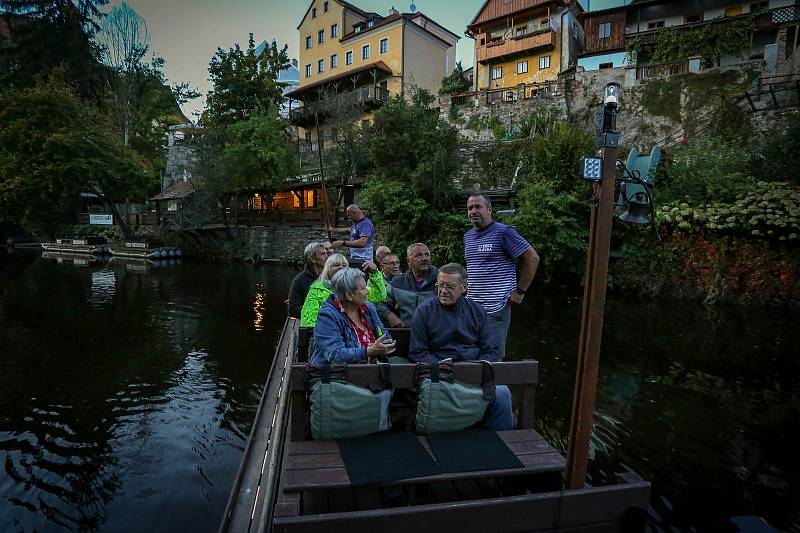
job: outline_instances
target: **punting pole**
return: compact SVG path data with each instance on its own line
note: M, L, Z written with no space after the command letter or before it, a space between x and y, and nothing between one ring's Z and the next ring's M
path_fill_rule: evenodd
M324 176L323 159L322 151L323 149L323 143L320 134L318 111L315 111L315 121L318 149L318 153L320 174L322 190L322 194L324 202L324 220L328 239L331 239L330 220L328 206L328 200L326 188L326 181Z
M595 401L604 314L613 209L619 134L616 130L616 116L619 91L619 84L609 84L604 91L604 99L602 124L598 129L597 145L602 159L602 181L593 183L594 199L591 207L589 239L575 385L572 409L565 479L567 489L582 489L585 484Z

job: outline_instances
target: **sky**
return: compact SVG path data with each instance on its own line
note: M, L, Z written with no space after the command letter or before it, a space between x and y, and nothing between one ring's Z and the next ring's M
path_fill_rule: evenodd
M227 50L238 42L243 48L247 46L248 33L253 33L256 45L262 41L275 39L279 45L287 44L290 58L298 58L300 36L297 27L310 4L310 0L163 0L127 0L129 6L145 19L152 38L151 50L166 60L164 71L170 83L188 82L204 94L212 87L208 80L208 64L218 47ZM473 19L485 0L416 0L417 10L462 38L457 43L457 58L466 69L473 64L473 40L464 36L467 24ZM411 0L349 0L352 4L364 10L386 15L393 6L401 12L410 12ZM203 96L184 106L183 111L191 120L197 120L192 114L203 110L205 100ZM119 4L119 0L112 0L113 5Z

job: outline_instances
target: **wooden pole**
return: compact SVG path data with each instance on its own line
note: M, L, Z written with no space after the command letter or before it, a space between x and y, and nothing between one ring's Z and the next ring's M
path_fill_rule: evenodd
M584 487L587 469L590 438L592 429L604 314L613 209L613 202L618 148L615 141L614 146L607 145L601 149L602 161L602 182L594 184L595 201L591 208L589 245L588 249L578 356L565 477L567 489L579 489Z
M330 222L328 206L328 200L326 188L326 183L324 175L323 154L322 156L323 144L320 135L318 112L315 112L315 123L318 142L318 153L320 174L324 204L323 209L325 226L328 239L331 239Z

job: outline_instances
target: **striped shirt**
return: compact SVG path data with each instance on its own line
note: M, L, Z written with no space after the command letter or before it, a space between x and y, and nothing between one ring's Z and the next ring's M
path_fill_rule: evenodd
M504 307L511 293L517 287L516 260L532 246L512 227L494 221L480 231L473 228L467 231L464 236L464 246L468 277L468 290L467 297L480 303L489 314L498 312Z

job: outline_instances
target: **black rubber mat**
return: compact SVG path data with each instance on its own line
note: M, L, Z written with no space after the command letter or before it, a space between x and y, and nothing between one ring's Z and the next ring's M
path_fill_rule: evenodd
M484 470L496 470L518 468L523 468L522 464L516 456L493 430L483 429L471 429L452 433L431 434L426 435L441 472L466 472Z
M355 486L385 483L397 480L439 474L439 469L435 462L413 433L407 432L398 432L394 433L383 433L361 437L337 440L338 444L351 484Z

